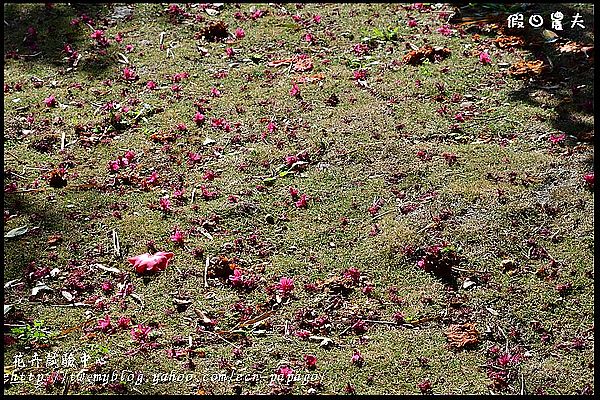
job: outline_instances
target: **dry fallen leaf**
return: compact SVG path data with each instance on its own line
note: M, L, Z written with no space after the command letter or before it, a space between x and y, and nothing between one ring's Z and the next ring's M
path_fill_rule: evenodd
M538 76L546 72L548 68L542 60L528 61L521 60L512 65L511 66L508 71L509 74L516 77Z
M501 36L497 38L494 41L497 46L501 48L514 47L520 47L524 45L525 43L523 38L518 36Z
M478 336L479 332L475 329L476 323L467 323L462 325L451 325L446 332L446 336L448 341L449 346L457 349L461 349L466 347L470 347L478 344L479 342Z
M317 73L317 74L309 76L302 76L296 79L296 83L309 83L318 82L324 79L325 79L325 75L322 73Z
M57 234L50 236L47 241L47 244L50 245L55 245L61 242L62 242L62 235L60 234Z
M451 50L446 47L433 47L429 45L425 45L417 50L413 50L406 54L403 58L403 62L407 64L414 65L418 65L422 63L427 59L431 62L439 61L447 57L451 54Z

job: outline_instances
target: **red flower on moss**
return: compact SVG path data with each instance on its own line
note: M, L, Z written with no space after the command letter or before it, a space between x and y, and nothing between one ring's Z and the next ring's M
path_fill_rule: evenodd
M490 55L486 52L481 51L479 55L479 61L483 64L490 64L492 61Z
M355 349L352 357L351 358L351 362L356 365L361 365L364 363L364 359L362 355L358 349Z
M147 253L133 257L128 258L128 262L132 264L135 270L139 274L147 274L156 273L165 270L170 260L175 254L171 252L158 252L152 255Z
M426 379L421 382L422 383L417 384L418 387L422 393L430 393L432 388L431 381L430 383L429 379Z
M99 319L98 322L98 329L102 331L102 332L106 332L110 331L111 327L111 322L110 317L107 313L103 319Z
M123 70L123 78L127 81L133 81L138 79L138 77L133 70L127 67L126 66Z
M294 283L293 279L285 277L282 277L279 282L276 286L277 290L282 296L286 296L290 294L293 291L294 287Z
M588 185L589 187L593 188L594 186L594 172L590 172L592 173L585 174L583 178Z
M305 364L308 369L312 369L316 368L316 365L317 359L314 355L308 354L307 354L303 356L305 363Z
M299 199L295 203L296 207L301 208L308 208L308 202L309 198L306 194L302 194Z
M297 84L295 82L292 86L292 88L289 92L292 97L299 97L300 95L300 90Z
M50 96L45 99L44 98L44 103L45 103L47 107L54 107L58 104L54 95L50 95Z

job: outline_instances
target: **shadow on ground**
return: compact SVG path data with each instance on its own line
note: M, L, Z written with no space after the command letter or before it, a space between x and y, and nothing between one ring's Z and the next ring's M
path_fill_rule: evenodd
M523 87L509 95L515 103L525 103L529 105L547 107L549 98L557 115L549 121L556 132L562 132L575 137L582 141L593 141L594 135L593 114L594 110L593 99L594 92L593 45L594 18L592 5L560 4L529 4L525 6L518 4L470 4L459 7L452 22L459 24L474 21L482 21L499 24L505 35L519 36L524 39L524 49L531 53L532 59L541 60L550 68L542 75L525 78ZM525 28L507 28L507 17L513 13L523 13ZM558 11L564 15L562 31L552 30L550 15ZM573 42L592 48L587 51L561 51L561 46ZM529 17L536 14L542 16L544 23L542 27L534 29L527 24ZM571 26L573 19L578 13L585 27ZM467 31L475 33L479 28L475 23L468 25Z

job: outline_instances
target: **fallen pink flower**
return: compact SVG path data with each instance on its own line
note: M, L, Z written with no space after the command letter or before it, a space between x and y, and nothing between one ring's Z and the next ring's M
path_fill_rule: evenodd
M111 327L111 322L109 314L105 315L104 319L99 319L98 322L98 329L104 332L107 332Z
M146 342L149 338L150 333L152 332L152 328L151 327L140 324L137 325L137 326L131 329L131 335L134 340L140 342Z
M363 80L366 78L367 72L364 70L356 70L358 71L353 71L353 74L354 80Z
M184 243L185 237L182 231L180 231L177 227L172 235L171 234L170 240L173 242L178 244L179 245L183 245Z
M418 387L422 393L427 393L431 391L432 387L431 382L430 383L429 379L426 379L421 382L422 383L417 384Z
M156 171L153 171L150 176L146 180L147 183L155 183L157 181L158 177L158 175Z
M306 194L301 194L299 200L295 202L296 207L301 208L307 208L308 206L308 202L307 202L309 198Z
M411 27L416 27L417 25L417 21L413 19L410 19L408 22L408 26Z
M299 194L299 190L295 188L291 187L289 188L289 192L292 198L295 199L297 198Z
M356 365L362 365L364 361L364 359L361 354L359 350L355 349L354 352L353 356L351 358L351 362Z
M305 364L308 369L312 369L316 368L316 366L317 358L313 355L309 354L305 354L303 358L304 358Z
M122 316L118 319L117 326L120 328L124 329L129 327L131 323L131 319L123 316Z
M205 117L202 113L198 112L196 112L193 118L193 121L198 125L204 122L205 118Z
M279 293L283 296L285 296L289 294L293 291L294 287L294 283L293 279L285 277L282 277L276 287Z
M150 90L155 90L157 88L157 84L153 81L151 80L147 82L146 87L147 88Z
M95 30L90 36L90 38L98 40L104 37L104 31L102 30Z
M111 282L109 281L104 281L101 286L101 288L104 292L108 292L112 290L113 286Z
M168 197L166 196L159 199L159 206L160 206L162 211L164 212L168 212L172 211L171 207L171 203Z
M294 370L288 366L282 366L277 370L277 374L281 375L285 378L287 378L289 376L294 374Z
M481 51L479 55L479 61L483 64L490 64L492 61L490 55L486 52Z
M128 258L128 262L132 264L135 270L139 274L154 273L162 271L166 269L170 260L175 254L171 252L158 252L152 255L147 253L133 257Z
M55 97L54 95L50 95L50 96L45 99L44 98L44 103L45 103L47 107L52 107L56 106L57 102Z
M452 34L452 30L446 25L443 25L443 26L437 29L436 31L441 34L445 36L448 36Z
M594 184L594 172L590 172L592 173L585 174L583 178L588 185L593 188Z
M241 38L245 37L245 33L244 29L238 27L235 31L235 36L237 39L241 39Z
M300 90L297 84L295 82L292 86L292 88L289 93L293 97L299 97L300 93Z
M549 138L550 141L554 144L560 143L564 141L566 137L566 135L567 134L563 133L556 136L551 134Z
M137 79L139 79L138 78L134 71L131 69L127 67L126 66L123 70L123 78L127 81L133 81Z
M210 170L206 170L203 176L203 179L206 180L210 181L214 180L215 176L216 176L214 171L209 169Z

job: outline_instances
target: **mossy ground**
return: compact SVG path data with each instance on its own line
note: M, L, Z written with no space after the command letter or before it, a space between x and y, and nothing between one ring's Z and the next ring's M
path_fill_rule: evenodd
M66 376L82 370L80 359L72 367L45 367L46 355L88 354L105 360L83 375L110 374L110 382L67 381L37 385L33 382L5 384L4 394L120 392L151 394L315 393L416 394L428 379L435 394L533 393L564 394L592 393L594 384L593 193L582 177L593 170L593 146L580 136L593 130L593 116L586 101L593 97L593 69L582 53L562 54L550 43L506 49L493 44L499 33L492 25L453 26L450 37L437 32L454 9L446 4L412 10L409 4L227 4L213 17L199 7L179 5L187 15L159 4L135 4L131 17L119 19L113 5L5 5L4 121L5 231L28 225L30 232L4 242L4 283L18 279L6 291L4 370L49 378L54 370ZM421 249L445 242L460 250L456 288L418 268L406 248ZM255 289L237 290L226 279L204 278L205 259L218 256L238 257L240 267L261 277ZM109 334L93 329L106 314L152 327L159 347L125 355L138 347L127 328ZM125 259L146 252L150 240L158 250L176 253L166 271L149 278L137 276ZM587 28L566 30L563 38L591 44L592 5L537 6L528 13L561 10L568 16L578 11L586 18ZM507 67L520 59L554 61L554 74L527 81L509 76ZM479 333L475 347L456 350L448 346L446 332L451 325L474 322ZM409 50L426 44L449 47L451 54L445 59L414 66L400 62ZM31 348L29 340L6 341L14 326L41 321L50 338L48 344ZM230 34L242 27L245 37L209 43L195 36L209 21L226 21ZM110 101L131 106L130 116L148 106L144 119L114 127L101 107ZM362 277L348 292L304 288L342 274L354 266ZM503 386L492 380L494 349L521 358L504 369L511 372ZM119 180L106 166L129 150L135 152L137 167L117 173L133 176L131 184ZM328 321L310 333L332 339L330 347L294 335L307 320L327 316ZM315 64L306 74L266 63L305 53ZM99 54L89 25L70 23L84 14L111 40L106 55ZM271 308L274 312L262 322L232 333L243 321L233 305L242 301L255 318ZM295 280L293 295L278 304L267 290L284 276ZM304 170L279 176L285 157L306 152L310 159ZM133 283L133 294L120 299L100 287L105 280ZM269 380L282 364L291 367L302 380L288 385ZM48 172L61 164L67 167L67 187L49 187ZM289 95L294 78L323 73L321 82L299 84L301 98ZM307 208L297 208L288 191L291 186L310 196ZM35 351L43 360L41 367L15 365L15 354L30 360ZM75 69L67 61L63 44L68 43L82 55ZM192 120L199 100L204 98L206 121L198 127ZM89 143L75 130L77 125L109 140ZM188 234L182 247L169 241L175 226ZM77 290L67 283L78 268L87 287ZM30 280L28 273L45 266L58 274ZM223 118L232 124L231 132L211 127L211 118ZM202 327L194 308L217 321L215 327ZM218 379L217 374L263 378L248 382ZM173 212L161 213L158 199L170 195ZM162 143L151 140L154 133L173 133L175 141ZM131 82L122 79L124 66L133 67L139 79ZM37 280L54 289L30 297ZM353 78L353 71L366 70L367 89ZM190 357L170 358L166 350L189 350ZM119 373L130 370L145 378L138 384ZM316 355L316 370L306 368L303 355ZM147 188L139 186L155 170L159 180ZM218 193L214 200L203 199L200 185ZM191 382L160 381L192 373ZM363 355L363 365L350 363L355 349ZM351 324L365 319L366 333L351 328ZM377 34L397 28L397 41ZM120 255L114 255L113 230L119 236ZM353 48L373 37L365 54ZM492 63L480 63L479 52L487 50ZM119 275L97 268L97 264L125 271ZM379 198L384 200L376 214L367 211ZM183 187L185 198L177 203L173 191ZM59 102L54 108L43 103L52 94ZM398 310L410 324L393 323ZM563 142L552 143L550 136L567 133ZM189 152L201 154L200 162L189 163ZM203 179L207 169L217 172L214 181ZM185 72L190 76L174 83L172 76ZM148 80L158 83L156 91L145 88ZM463 123L454 119L458 111L467 115ZM178 308L173 298L192 302ZM277 126L273 132L266 130L269 120ZM220 97L211 96L211 87L221 91Z

